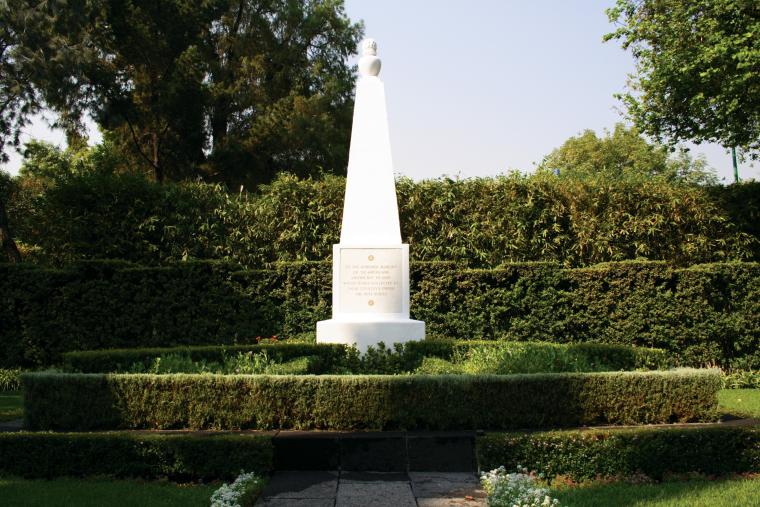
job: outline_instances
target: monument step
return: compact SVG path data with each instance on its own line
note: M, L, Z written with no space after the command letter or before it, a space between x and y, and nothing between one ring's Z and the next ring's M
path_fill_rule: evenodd
M475 432L331 432L306 431L280 431L273 438L274 470L341 470L346 471L407 472L421 471L436 472L467 472L474 473L477 469L475 453Z

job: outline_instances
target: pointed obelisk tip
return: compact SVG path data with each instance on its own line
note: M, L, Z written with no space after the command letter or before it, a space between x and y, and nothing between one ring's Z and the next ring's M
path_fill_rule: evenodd
M376 40L369 38L363 40L361 44L362 50L362 55L358 63L359 70L362 77L368 76L377 77L381 68L381 61L377 56L377 45Z

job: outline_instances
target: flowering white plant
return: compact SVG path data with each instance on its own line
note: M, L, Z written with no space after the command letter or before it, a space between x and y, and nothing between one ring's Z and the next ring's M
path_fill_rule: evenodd
M212 494L211 499L211 507L245 507L240 503L245 494L253 489L259 489L263 483L263 479L254 473L246 473L242 470L241 473L232 484L225 483Z
M481 483L488 496L488 506L493 507L554 507L560 505L558 500L551 497L547 488L540 487L536 482L534 477L528 474L528 470L518 465L517 473L508 473L503 466L481 474Z

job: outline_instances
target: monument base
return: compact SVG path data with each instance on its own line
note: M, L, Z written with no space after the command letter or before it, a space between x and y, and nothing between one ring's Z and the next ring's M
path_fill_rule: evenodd
M382 320L368 320L332 319L317 322L317 330L316 339L317 343L333 343L351 345L355 345L361 353L365 353L370 346L376 347L381 340L388 348L392 348L394 343L400 343L423 340L425 336L425 322L408 319Z

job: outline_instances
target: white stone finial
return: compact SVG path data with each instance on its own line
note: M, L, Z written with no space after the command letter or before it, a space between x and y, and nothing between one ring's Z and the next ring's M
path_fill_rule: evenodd
M368 55L377 56L377 44L375 40L370 38L362 40L362 47L363 55Z
M361 44L362 50L362 55L358 63L359 71L362 76L378 76L381 68L381 61L377 56L377 42L373 39L369 38L363 40Z

